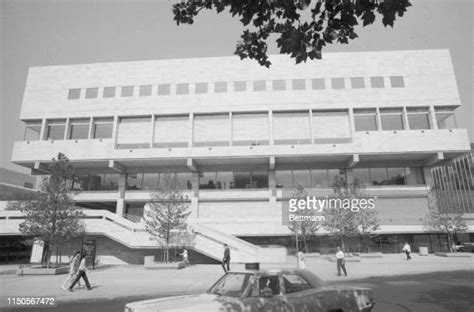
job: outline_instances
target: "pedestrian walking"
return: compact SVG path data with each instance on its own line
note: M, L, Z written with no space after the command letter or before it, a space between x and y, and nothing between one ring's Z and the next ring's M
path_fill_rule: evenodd
M81 255L81 259L77 274L73 282L69 288L68 289L71 293L73 290L74 285L81 279L79 278L83 278L84 281L88 290L92 290L87 275L86 260L85 255Z
M402 250L405 251L406 255L406 261L411 260L411 255L410 257L411 249L411 248L409 244L407 243L409 242L405 242L405 244Z
M63 283L61 287L63 290L67 290L71 283L77 275L80 263L81 255L80 256L80 251L77 251L73 256L72 260L70 262L70 267L69 274L65 281ZM79 280L78 285L79 287L83 287L82 286Z
M183 253L182 251L181 255L183 258L183 262L184 262L186 266L190 266L190 263L188 257L188 253L187 249L183 249Z
M305 260L305 255L302 251L298 251L296 257L297 255L297 267L300 269L306 269Z
M341 276L341 269L342 269L345 275L346 276L347 276L347 272L345 266L345 256L343 252L340 247L337 247L336 257L337 265L338 276Z
M230 249L227 244L224 244L224 254L222 264L222 266L224 270L224 272L226 272L230 271Z

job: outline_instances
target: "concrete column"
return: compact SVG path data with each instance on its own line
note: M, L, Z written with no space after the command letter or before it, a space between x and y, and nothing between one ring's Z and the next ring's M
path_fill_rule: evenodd
M430 119L429 117L430 123L430 128L433 129L438 129L438 128L434 106L430 106L429 109L429 113Z
M276 176L274 168L273 170L268 170L268 178L269 188L272 197L276 196Z
M347 181L348 183L352 183L354 179L354 176L352 168L346 168L346 175Z
M116 214L122 217L125 215L126 211L126 207L124 198L119 198L117 201L116 210Z
M121 173L123 174L119 174L118 181L118 186L119 198L124 198L126 189L126 178L127 178L125 173Z

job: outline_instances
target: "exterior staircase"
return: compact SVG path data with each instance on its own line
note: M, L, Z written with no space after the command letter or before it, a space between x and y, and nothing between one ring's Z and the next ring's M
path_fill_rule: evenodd
M255 262L258 258L260 247L249 243L234 236L213 229L205 226L194 223L189 225L189 231L185 232L176 231L172 241L172 246L185 246L211 258L216 260L221 261L224 253L224 242L228 245L231 251L231 262L238 263ZM159 248L159 244L148 235L144 228L144 223L136 219L132 220L129 218L121 217L113 213L106 210L100 210L84 209L82 218L84 222L86 233L90 235L103 235L131 249L154 249ZM19 226L24 220L23 214L19 211L12 211L0 210L0 228L3 235L20 235Z

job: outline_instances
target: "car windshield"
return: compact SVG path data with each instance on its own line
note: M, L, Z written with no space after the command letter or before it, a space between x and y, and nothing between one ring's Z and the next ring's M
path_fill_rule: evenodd
M209 291L209 293L226 296L233 297L241 297L243 293L251 281L253 281L253 274L249 273L228 273L222 277Z

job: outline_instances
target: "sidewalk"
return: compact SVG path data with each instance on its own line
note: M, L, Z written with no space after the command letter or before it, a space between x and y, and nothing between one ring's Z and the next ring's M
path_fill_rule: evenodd
M28 276L0 275L0 307L5 307L7 303L6 297L19 297L24 296L35 297L42 296L55 297L58 303L68 301L102 299L110 299L122 297L170 295L185 292L192 293L205 291L224 273L219 265L195 265L181 270L147 270L142 266L118 266L92 271L89 275L94 290L78 289L73 292L65 291L59 288L67 275L47 276ZM450 258L438 257L433 255L425 256L412 255L413 260L406 262L404 254L384 254L384 258L364 259L360 263L347 262L346 266L348 273L348 277L336 277L336 264L322 258L311 258L306 261L307 268L325 281L342 283L374 276L389 276L426 273L442 271L474 270L474 258ZM289 257L289 263L283 267L295 267L296 263L294 257ZM234 264L231 268L235 270L243 270L243 265ZM278 267L273 265L262 265L263 268L273 268Z

